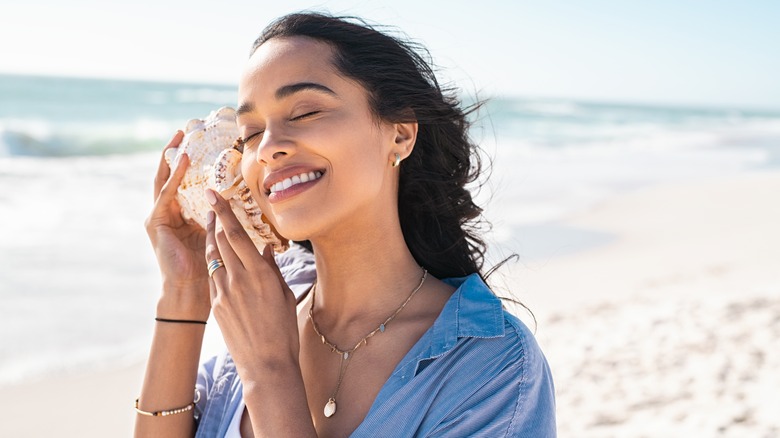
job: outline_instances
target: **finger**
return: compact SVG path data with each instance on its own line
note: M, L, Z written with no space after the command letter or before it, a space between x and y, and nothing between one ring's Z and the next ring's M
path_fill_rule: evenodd
M271 269L276 275L280 282L280 284L284 285L286 289L291 291L288 286L275 259L272 245L268 244L264 247L262 254L263 259L267 262Z
M228 240L224 227L218 216L216 220L215 238L218 249L228 271L238 273L238 269L244 270L245 266L243 262L236 253Z
M212 210L207 213L206 228L206 244L205 257L207 265L213 260L222 258L216 241L216 225L215 214ZM223 266L212 273L210 281L210 296L212 304L213 303L218 291L217 284L223 285L226 279L227 271Z
M244 266L251 266L257 264L260 260L260 254L246 231L236 217L231 208L229 202L213 190L207 189L206 196L223 228L223 232L218 234L218 243L222 244L219 236L224 235L225 241L235 253L242 262ZM221 251L224 248L220 246Z
M184 135L182 131L177 131L176 133L162 151L161 156L156 175L154 179L154 199L157 199L163 186L170 176L170 168L165 158L166 150L173 148L178 147Z
M185 174L190 162L188 154L182 154L174 171L162 188L159 195L158 200L163 205L167 205L174 200L178 188Z

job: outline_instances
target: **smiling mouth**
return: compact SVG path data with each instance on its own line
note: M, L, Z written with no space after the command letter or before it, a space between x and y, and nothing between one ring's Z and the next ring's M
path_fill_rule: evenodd
M270 188L269 194L273 194L287 189L296 185L316 180L322 177L323 173L322 171L312 171L308 172L304 172L298 175L287 178L272 185Z

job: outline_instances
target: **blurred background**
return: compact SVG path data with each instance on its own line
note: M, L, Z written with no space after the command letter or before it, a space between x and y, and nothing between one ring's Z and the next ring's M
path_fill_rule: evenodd
M780 418L771 410L780 400L780 198L780 4L769 1L726 2L514 1L308 1L198 3L170 0L140 0L123 5L92 1L5 0L0 8L0 381L0 436L129 436L152 327L160 276L142 224L152 205L152 181L161 149L177 129L221 106L236 104L236 85L252 43L266 23L286 13L307 9L364 17L369 22L393 27L428 47L442 82L458 86L463 102L488 101L475 117L473 134L492 161L492 175L478 195L492 224L487 267L515 253L518 257L490 278L499 294L522 300L534 313L514 309L535 331L555 374L560 436L780 436ZM203 356L215 354L221 346L216 324L210 324ZM53 421L36 421L43 402Z

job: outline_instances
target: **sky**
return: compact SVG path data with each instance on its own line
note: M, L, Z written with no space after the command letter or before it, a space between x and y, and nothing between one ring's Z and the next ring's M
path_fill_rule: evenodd
M236 84L254 39L265 25L278 16L303 9L324 10L339 14L357 15L375 23L394 26L428 47L441 71L440 76L481 97L507 96L730 107L780 109L780 2L772 0L710 1L661 0L633 2L619 0L563 1L421 0L367 1L334 0L317 2L290 0L272 2L252 1L135 0L129 3L85 0L4 0L0 9L0 73L29 74Z

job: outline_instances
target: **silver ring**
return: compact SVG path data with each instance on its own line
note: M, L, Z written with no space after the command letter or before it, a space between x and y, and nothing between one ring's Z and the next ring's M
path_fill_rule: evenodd
M209 277L212 277L214 272L218 269L225 266L223 260L218 258L216 259L210 260L207 266L208 270Z

